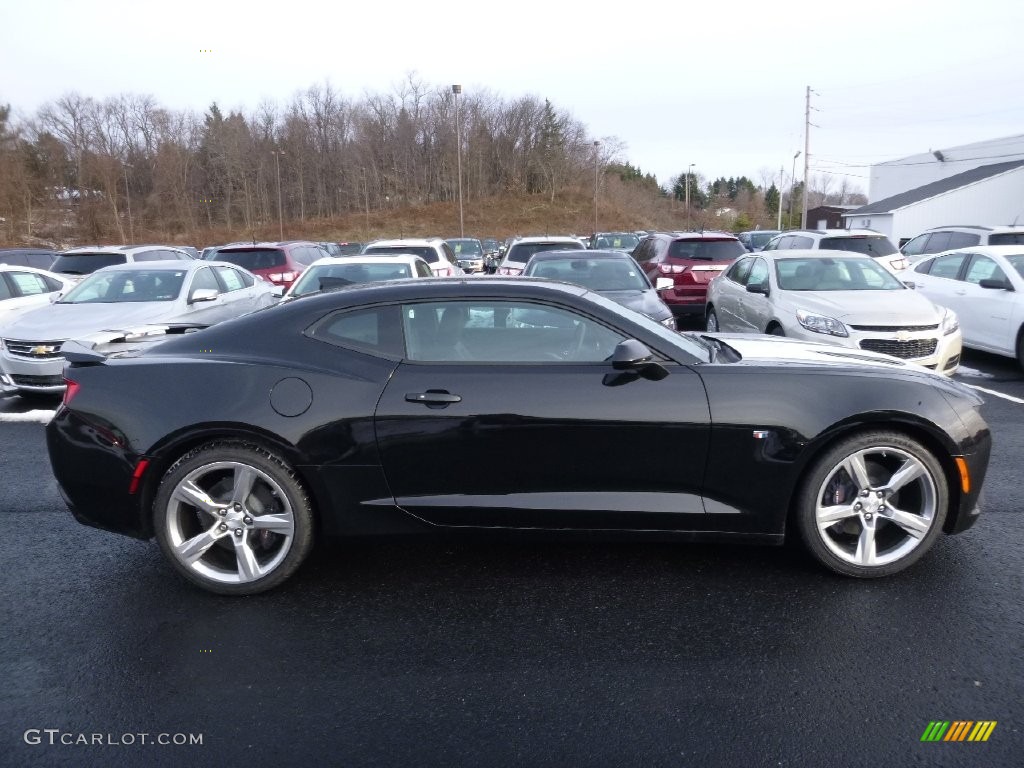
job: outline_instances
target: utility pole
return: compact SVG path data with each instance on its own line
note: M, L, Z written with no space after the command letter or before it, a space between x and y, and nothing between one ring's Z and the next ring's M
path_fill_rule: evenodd
M809 119L810 111L810 101L811 89L809 85L806 87L805 104L805 138L804 161L804 174L802 200L801 228L806 230L807 224L808 181L809 171L809 131L810 123Z
M781 201L781 197L784 184L784 166L780 166L779 198L777 208L777 230L781 230L781 216L782 212Z
M690 227L690 200L689 189L690 179L692 172L692 168L695 167L695 163L690 163L687 168L685 180L685 196L686 230L689 231Z
M594 198L594 233L596 237L598 230L598 205L599 183L599 154L600 140L593 140L594 149L595 175Z
M457 162L458 184L459 209L460 225L460 238L464 238L463 200L462 185L461 158L461 133L459 117L458 96L462 91L462 84L454 84L451 86L454 100L457 143Z
M284 150L276 150L272 151L275 157L277 188L279 223L279 240L283 242L283 215L282 196L280 172L279 157L284 154Z
M128 218L129 222L129 244L134 245L134 240L133 221L130 204L130 196L128 176L128 168L132 168L131 164L124 163L123 166L125 185Z

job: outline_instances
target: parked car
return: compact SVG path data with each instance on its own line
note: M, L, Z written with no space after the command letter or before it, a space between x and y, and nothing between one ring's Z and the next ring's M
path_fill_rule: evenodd
M484 251L484 272L488 274L495 274L501 259L501 254L500 252L501 244L496 238L485 238L480 241Z
M346 256L356 255L360 253L365 243L357 242L339 242L337 245L340 251L339 255Z
M762 249L766 251L777 250L812 249L840 250L859 253L873 257L893 273L905 268L909 263L887 236L873 230L853 229L831 229L829 230L795 230L784 232L772 238Z
M436 277L461 276L465 274L461 267L457 263L457 258L451 247L443 240L439 238L415 239L406 239L380 240L366 244L362 252L365 255L417 255L424 259L430 266Z
M479 239L471 238L455 238L445 240L456 256L456 261L459 267L468 274L483 272L485 266L484 262L485 258L483 244Z
M413 255L397 255L393 256L348 256L323 258L309 266L285 293L282 302L327 290L331 290L359 283L393 280L398 279L432 277L433 273L428 264L421 257Z
M599 232L591 235L585 242L587 248L594 250L615 250L630 253L634 250L641 240L636 234L624 232Z
M331 242L317 242L317 245L329 256L339 256L343 255L338 244Z
M980 246L927 256L899 274L901 280L932 301L948 307L957 312L962 330L964 346L1017 359L1024 368L1024 249L1022 245Z
M321 258L326 257L326 252L315 243L307 241L287 241L283 242L267 242L252 244L233 244L220 247L211 257L216 259L243 267L262 279L286 290L302 272L306 267Z
M562 281L579 285L641 313L674 330L676 326L674 315L659 296L655 287L633 259L626 253L619 251L588 251L582 254L575 250L565 251L546 251L535 254L526 265L522 276ZM671 279L658 277L662 289L672 285Z
M99 269L113 265L172 260L193 260L186 252L176 247L155 245L144 245L140 246L90 246L67 250L61 253L50 267L49 271L78 279Z
M521 274L526 264L536 253L552 250L585 250L583 243L578 239L567 236L529 236L517 238L509 244L502 260L498 267L497 274L505 276L515 276Z
M58 255L57 251L47 249L25 248L7 248L0 250L0 265L31 267L36 269L49 270Z
M959 533L976 523L991 440L976 392L927 370L881 355L771 337L683 335L581 287L547 281L494 278L490 280L407 280L328 292L165 341L136 357L109 358L73 344L68 351L68 391L46 431L51 466L72 514L85 524L144 539L155 536L167 560L184 578L212 592L241 595L274 588L296 572L319 535L488 529L541 535L610 533L673 540L720 540L726 536L778 544L794 530L821 565L848 576L871 578L897 573L924 556L942 533ZM515 457L515 471L495 471L495 457ZM121 588L100 578L82 588ZM448 471L452 453L459 455L459 472Z
M31 310L0 326L0 390L32 395L59 394L65 388L61 373L65 360L61 349L69 339L90 339L105 342L131 334L134 329L146 326L175 324L208 325L270 305L276 301L276 291L273 287L232 264L187 259L178 261L119 264L97 270L51 304Z
M761 333L829 343L891 355L952 376L959 364L962 344L956 313L933 303L904 285L900 280L871 257L840 251L801 250L797 251L765 251L742 258L711 283L707 296L706 326L709 331Z
M200 259L200 253L195 247L191 246L179 246L179 249L187 253L191 258L196 259Z
M965 225L963 226L945 226L932 228L910 239L900 250L911 264L930 254L977 246L1000 245L1024 245L1024 226L983 226Z
M737 258L747 253L736 237L725 233L713 232L690 232L686 233L654 233L646 237L635 250L633 256L650 280L657 285L658 278L671 278L672 286L659 289L659 295L677 318L689 316L703 317L708 283Z
M27 311L42 306L46 306L62 292L72 288L75 282L65 276L30 267L0 264L0 327Z
M752 252L760 251L771 239L781 232L778 230L752 230L738 233L736 236L747 251Z

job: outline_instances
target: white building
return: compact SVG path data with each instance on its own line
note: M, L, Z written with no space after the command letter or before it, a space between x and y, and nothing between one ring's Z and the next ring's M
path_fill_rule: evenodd
M845 226L849 228L868 228L885 233L895 241L911 237L930 227L965 224L990 225L1024 224L1024 135L1020 135L925 153L882 163L872 167L869 204L843 214Z

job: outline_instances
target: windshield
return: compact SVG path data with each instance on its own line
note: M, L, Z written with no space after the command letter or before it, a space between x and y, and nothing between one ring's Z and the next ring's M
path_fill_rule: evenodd
M333 264L313 265L305 271L290 292L291 296L300 296L316 292L358 283L399 279L411 277L409 265L404 263L384 264L374 264L354 263L352 264Z
M550 242L528 243L518 243L511 246L506 255L505 262L527 263L531 257L537 253L554 250L584 250L584 246L576 240L571 242Z
M1010 266L1017 271L1018 275L1024 278L1024 254L1016 254L1005 257Z
M124 264L127 260L125 255L108 253L79 253L75 254L67 254L59 256L48 270L59 273L80 275L89 274L101 268L118 264Z
M471 239L455 239L446 241L448 244L458 256L477 256L482 255L482 249L480 241Z
M215 260L227 262L240 266L251 271L268 269L286 265L286 259L284 251L279 249L272 249L250 248L251 249L227 250L222 249L211 256Z
M712 240L706 239L694 240L676 240L671 243L667 255L670 258L689 260L724 261L730 261L746 254L746 250L738 240L734 239Z
M63 297L58 304L167 302L177 299L188 270L119 270L96 273L85 279Z
M531 261L524 274L530 276L574 283L595 291L646 290L651 286L631 259L593 258L559 259L545 258Z
M639 238L635 235L627 233L607 233L598 235L595 247L597 249L624 249L632 251L639 243Z
M884 235L874 236L832 237L822 239L819 244L819 249L826 249L839 250L859 253L875 257L891 255L897 253L897 249Z
M370 246L364 252L365 255L416 255L422 257L429 263L437 263L440 259L435 249L429 246Z
M989 245L1015 245L1024 244L1024 232L1010 232L1008 233L995 233L989 235Z
M905 286L890 272L870 258L851 257L847 258L796 258L778 259L775 263L776 278L780 289L798 291L904 290Z

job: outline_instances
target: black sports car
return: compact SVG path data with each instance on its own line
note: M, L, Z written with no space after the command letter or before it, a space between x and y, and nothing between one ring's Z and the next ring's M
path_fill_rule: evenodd
M189 580L213 592L247 595L277 586L300 566L317 534L370 534L478 528L588 534L598 531L687 540L733 538L781 544L789 522L821 564L846 575L875 578L899 571L923 556L940 533L959 533L974 524L991 440L974 392L920 367L872 353L769 337L680 334L581 287L523 279L421 280L359 285L268 309L170 340L140 353L107 357L73 343L66 344L68 392L46 432L52 465L68 505L79 522L142 538L156 537L168 560Z

